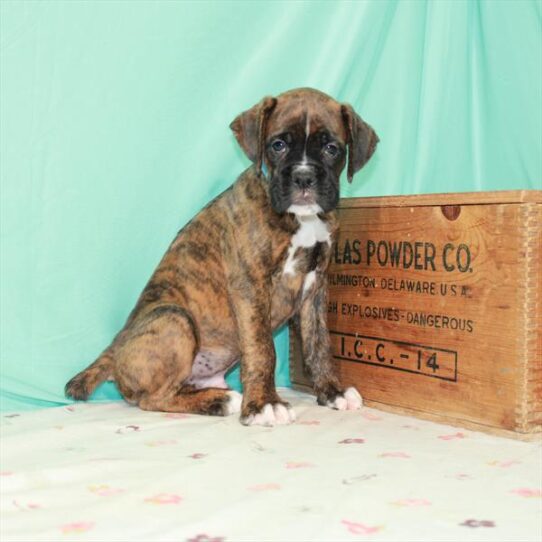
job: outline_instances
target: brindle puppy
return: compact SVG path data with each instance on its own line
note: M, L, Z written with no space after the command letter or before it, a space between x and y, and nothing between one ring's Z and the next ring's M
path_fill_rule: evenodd
M339 201L339 176L346 163L348 181L372 155L379 140L373 130L347 105L341 104L317 90L296 88L275 98L268 97L236 118L230 125L239 143L254 164L178 233L141 295L126 324L96 361L66 384L67 395L84 401L102 381L112 377L126 400L146 410L224 415L240 411L242 423L270 425L294 421L293 411L277 394L274 382L275 356L272 332L294 317L301 332L304 361L313 381L318 403L340 409L360 408L362 399L353 387L343 391L332 369L326 318L326 271L338 225L334 209ZM227 388L223 374L240 361L243 396Z

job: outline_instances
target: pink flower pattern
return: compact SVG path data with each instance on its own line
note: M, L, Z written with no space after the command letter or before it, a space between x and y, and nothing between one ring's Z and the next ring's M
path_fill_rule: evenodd
M378 532L383 529L383 526L369 526L362 523L354 522L347 520L342 519L341 523L346 526L348 531L353 534L358 535L369 535L374 534Z
M218 537L210 536L206 534L198 534L193 538L187 539L187 542L224 542L226 539L222 537Z
M183 413L165 413L164 412L163 417L170 419L187 419L191 417L189 414Z
M465 473L458 473L449 477L454 478L458 480L468 480L473 478L473 476L469 474Z
M381 421L383 418L372 413L373 412L367 411L362 411L361 416L365 419L371 421Z
M396 451L398 452L385 452L379 455L379 457L392 458L398 458L407 459L412 457L408 454L408 453L400 451Z
M11 503L15 506L14 507L20 510L35 510L40 509L43 507L39 504L31 502L21 503L20 503L16 500L15 500Z
M457 433L445 435L442 435L438 437L439 439L447 441L452 440L462 439L466 438L465 434L461 433L462 432L457 432Z
M60 529L63 534L67 534L78 533L86 532L90 530L94 527L94 522L87 522L81 521L79 522L75 522L67 524L60 526Z
M103 497L107 497L117 495L124 493L124 489L114 488L104 484L99 485L92 485L88 487L90 492Z
M542 490L541 490L537 488L518 488L510 491L513 493L522 497L529 498L542 498Z
M502 468L509 468L515 465L517 465L521 464L521 461L511 460L509 460L503 461L494 460L487 463L488 465L497 467Z
M176 494L162 493L144 499L145 502L155 504L161 505L172 504L179 504L183 501L182 497Z
M296 469L314 467L315 465L309 462L287 462L286 464L286 468L289 469Z

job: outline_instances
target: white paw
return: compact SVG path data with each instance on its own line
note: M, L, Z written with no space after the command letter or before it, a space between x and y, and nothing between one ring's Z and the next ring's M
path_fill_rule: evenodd
M356 410L360 409L363 403L362 398L358 391L354 387L350 387L345 390L343 394L339 395L332 401L328 401L327 406L339 410Z
M273 406L272 404L266 404L259 414L251 414L246 418L240 420L245 425L256 425L269 426L289 424L295 421L295 413L291 407L287 407L282 404L278 403Z
M242 399L242 395L236 391L231 390L226 393L229 397L229 400L226 406L226 415L229 415L240 412L241 408Z

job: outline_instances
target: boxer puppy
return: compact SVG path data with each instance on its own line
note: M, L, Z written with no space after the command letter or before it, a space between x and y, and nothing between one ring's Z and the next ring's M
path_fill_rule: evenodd
M293 409L276 392L274 380L275 356L272 331L293 319L300 330L304 364L312 379L318 404L341 410L361 408L361 397L354 388L342 389L331 364L330 341L326 325L327 295L326 272L338 226L335 210L339 200L339 176L346 163L348 182L372 155L379 140L374 131L351 108L314 89L302 88L267 98L238 116L230 125L239 144L253 163L229 188L211 202L178 233L143 291L124 327L94 363L69 381L65 389L68 396L85 401L100 382L113 378L125 400L145 410L223 415L239 412L242 424L269 425L291 423L294 419ZM226 388L225 373L240 361L243 396Z

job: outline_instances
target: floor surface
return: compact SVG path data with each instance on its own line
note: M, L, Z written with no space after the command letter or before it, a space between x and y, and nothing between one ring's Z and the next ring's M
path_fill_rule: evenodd
M1 541L21 540L249 542L340 541L542 541L542 444L513 441L369 409L344 413L317 406L311 396L288 390L280 391L296 409L297 423L274 428L241 426L236 417L224 418L145 412L121 402L85 404L3 416L1 456Z

